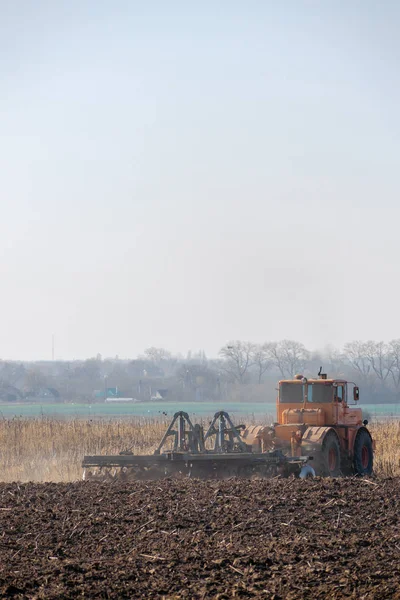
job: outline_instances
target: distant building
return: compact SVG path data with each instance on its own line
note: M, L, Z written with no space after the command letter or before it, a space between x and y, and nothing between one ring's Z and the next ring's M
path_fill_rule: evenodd
M104 399L111 398L118 399L119 395L118 387L107 387L106 389L98 390L94 390L93 393L93 397L97 399Z
M115 397L107 397L106 399L105 397L105 402L109 403L116 402L134 402L132 403L138 402L138 400L134 398Z
M151 396L151 400L165 400L168 394L168 389L157 389L155 393Z

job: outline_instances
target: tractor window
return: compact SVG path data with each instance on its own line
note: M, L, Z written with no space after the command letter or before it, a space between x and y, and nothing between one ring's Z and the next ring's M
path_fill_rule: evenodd
M303 385L301 384L282 383L280 386L280 392L279 397L280 403L302 403L304 399L303 396Z
M308 384L308 402L315 403L328 403L332 402L332 385L316 384Z
M344 388L342 385L338 385L336 389L335 399L339 402L342 402L344 398Z

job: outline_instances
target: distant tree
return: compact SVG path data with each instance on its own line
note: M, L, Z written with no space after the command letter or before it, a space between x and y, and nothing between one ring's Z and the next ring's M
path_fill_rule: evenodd
M204 365L200 364L183 364L178 369L176 373L177 380L181 383L183 389L194 391L201 390L209 397L214 395L218 381L218 376L216 372Z
M271 343L269 346L269 351L272 363L279 371L283 378L293 378L298 373L304 370L307 359L308 361L309 353L303 344L292 340L283 340L283 341Z
M242 384L249 369L253 364L255 347L254 343L238 341L231 341L219 351L219 355L224 359L221 364L224 371L230 375L233 379Z
M389 347L389 351L391 359L391 367L390 371L391 377L395 390L398 391L400 390L400 339L395 339L390 341L388 345Z
M163 377L163 372L154 362L147 360L137 359L130 362L128 366L128 370L133 378L154 377Z
M144 353L146 358L155 363L158 367L163 361L171 359L172 356L170 352L162 348L151 347L146 349Z
M328 361L330 371L335 376L343 378L346 367L346 361L344 356L342 352L330 344L326 349L325 356L321 357L324 359L326 357ZM324 365L324 361L320 361L320 365Z
M272 364L271 351L271 343L266 343L262 344L255 344L252 354L252 362L254 366L257 370L258 380L258 384L261 384L264 373L270 368Z
M92 359L88 359L83 362L78 368L78 372L82 375L88 379L95 380L99 379L101 376L101 366L100 362L93 358Z
M26 373L26 369L22 363L2 361L0 361L0 383L13 386L21 386L23 385Z
M344 355L348 362L353 368L364 380L367 379L371 371L371 363L368 357L368 343L357 340L352 342L346 343L343 350Z
M175 373L178 360L169 351L162 348L151 347L146 349L144 355L145 359L153 362L153 364L163 371L163 374L168 377L173 375Z
M367 341L364 345L364 349L367 361L369 362L373 372L381 384L385 384L386 380L389 378L396 360L394 359L391 346L382 342Z
M39 369L35 368L31 368L30 370L25 373L24 383L24 387L26 392L37 392L46 387L47 387L47 380L43 373Z
M199 363L206 364L207 362L207 358L205 353L204 350L200 350L196 352L189 351L187 354L186 361L187 362L196 362L198 365Z

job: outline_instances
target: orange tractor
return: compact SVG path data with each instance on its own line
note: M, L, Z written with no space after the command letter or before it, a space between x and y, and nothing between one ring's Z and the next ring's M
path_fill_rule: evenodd
M279 385L277 403L277 422L271 427L259 427L246 428L242 434L247 443L263 452L276 448L292 456L310 456L308 463L317 475L325 476L352 475L370 475L373 470L374 443L367 427L368 421L362 419L362 409L356 406L359 396L359 389L354 383L338 379L329 379L320 371L317 379L308 379L299 374L292 380L280 380ZM350 398L354 403L349 403Z
M107 480L116 478L127 479L156 479L161 477L186 475L203 478L221 478L235 476L287 477L292 475L304 478L311 476L368 475L372 474L374 445L370 433L366 427L368 421L362 421L362 410L349 403L349 394L352 386L352 397L355 405L359 398L359 388L353 383L335 379L329 379L320 371L317 379L308 379L299 374L292 380L280 380L277 402L277 422L270 426L255 426L235 425L229 415L223 411L217 412L206 430L199 424L193 424L187 412L179 411L175 415L153 455L134 455L130 449L121 451L119 455L104 456L85 456L83 461L84 479Z

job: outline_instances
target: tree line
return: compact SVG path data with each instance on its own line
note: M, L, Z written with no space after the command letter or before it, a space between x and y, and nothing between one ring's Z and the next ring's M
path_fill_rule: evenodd
M269 341L259 344L237 340L230 341L221 348L217 358L208 358L204 351L189 352L185 355L175 355L164 348L150 347L134 359L104 358L100 355L83 361L40 361L34 362L0 361L0 401L45 399L51 397L57 401L92 401L103 399L110 387L117 388L119 395L145 400L153 399L161 389L163 398L180 401L233 400L248 401L274 401L277 379L292 378L299 372L309 377L316 375L321 365L330 376L350 380L360 385L363 400L369 402L398 402L400 395L400 339L395 339L387 343L380 341L354 341L345 344L342 349L328 348L323 351L310 351L301 343L293 340Z

